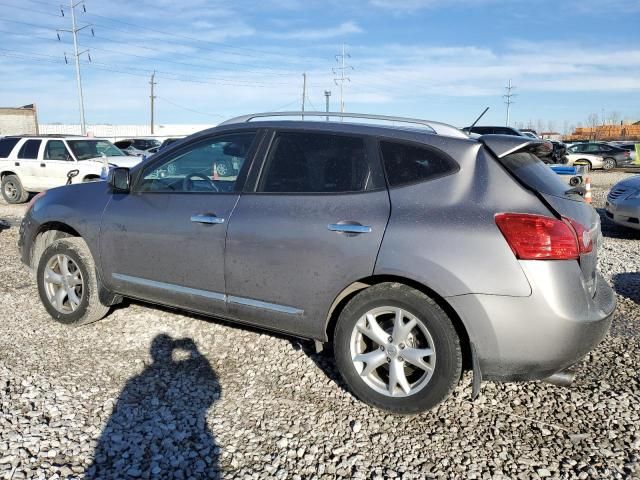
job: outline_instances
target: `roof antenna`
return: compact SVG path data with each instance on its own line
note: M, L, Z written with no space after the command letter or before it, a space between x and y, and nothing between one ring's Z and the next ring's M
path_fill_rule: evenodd
M489 107L486 107L485 109L477 118L469 128L469 133L471 133L471 130L485 114L489 109Z

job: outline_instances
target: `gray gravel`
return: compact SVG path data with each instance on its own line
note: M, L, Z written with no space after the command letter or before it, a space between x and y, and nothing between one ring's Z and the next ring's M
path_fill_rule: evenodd
M539 383L515 384L484 383L480 399L470 402L470 377L467 373L451 399L433 411L414 417L393 417L356 401L341 385L329 356L312 354L311 344L137 303L118 309L102 322L79 328L67 328L52 322L41 305L33 281L20 264L16 248L17 224L25 208L0 204L0 217L14 226L0 233L0 478L280 478L404 478L638 478L640 449L640 344L638 336L640 329L640 234L623 230L603 219L605 241L599 262L604 275L617 287L619 306L610 335L584 362L571 389ZM593 173L595 207L602 207L606 190L621 174Z

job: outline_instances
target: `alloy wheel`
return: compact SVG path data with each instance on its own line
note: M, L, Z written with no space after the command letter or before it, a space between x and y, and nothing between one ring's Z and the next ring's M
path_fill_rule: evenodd
M605 159L603 167L605 170L609 170L614 168L616 165L614 160L609 158L607 159Z
M47 298L52 306L58 311L66 314L74 312L80 305L84 291L84 283L82 273L77 264L68 256L64 254L57 254L48 261L43 273L45 290Z
M390 397L405 397L413 395L423 389L429 382L433 374L436 360L436 353L432 337L424 322L408 311L398 307L384 306L367 311L357 322L351 334L350 345L351 359L356 370L364 382L377 392Z
M18 188L13 182L9 181L5 183L4 190L6 197L12 200L13 200L17 199L18 195Z

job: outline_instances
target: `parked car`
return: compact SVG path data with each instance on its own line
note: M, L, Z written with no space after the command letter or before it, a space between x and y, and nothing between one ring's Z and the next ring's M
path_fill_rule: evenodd
M115 146L121 149L132 156L143 156L151 154L156 152L151 152L148 150L155 148L160 147L161 143L156 139L150 139L139 138L135 139L127 139L114 142Z
M134 167L140 160L130 158L107 140L68 136L7 136L0 140L0 173L2 196L9 203L22 203L27 200L30 192L37 192L66 184L70 170L78 170L77 175L70 181L77 182L92 181L106 176L105 167L105 159L110 166L119 166Z
M615 145L614 145L629 152L630 156L630 158L634 163L636 159L636 143L620 143Z
M163 150L172 144L182 139L182 137L172 137L165 139L161 144L158 150Z
M597 270L597 250L602 241L598 214L536 157L537 151L550 149L548 142L528 138L486 135L473 140L460 130L438 122L342 113L342 122L273 120L289 112L242 116L192 136L135 167L112 169L109 180L54 189L35 199L22 220L19 239L22 261L35 270L39 294L47 311L58 322L77 325L98 320L125 296L316 340L316 347L331 342L338 370L357 397L378 408L402 414L421 412L447 398L461 377L463 366L473 366L475 394L482 379L505 381L555 378L589 352L607 334L615 306L614 293ZM214 174L218 153L239 159L239 174L221 179ZM378 121L423 123L430 131L369 124ZM207 168L195 173L181 166L206 157L211 159ZM368 124L348 122L353 117L368 119ZM176 166L175 175L165 176L170 165ZM304 118L325 115L313 111Z
M504 126L475 126L473 127L466 127L462 129L465 133L471 134L471 133L480 135L493 134L507 135L518 136L525 136L530 137L519 130L515 128Z
M570 146L567 150L571 154L590 154L600 156L604 158L604 162L602 168L605 170L609 170L618 166L625 166L632 163L629 151L610 145L603 143L595 143L581 143Z
M552 163L560 164L567 163L567 159L565 158L567 150L567 148L565 144L561 142L557 141L551 141L553 148L552 152L550 156L550 159Z
M540 138L535 130L526 128L524 129L520 129L519 131L523 134L527 136L529 136L533 138Z
M565 155L566 160L566 164L570 166L577 165L584 165L588 166L589 170L596 169L604 169L605 163L604 157L596 155L591 154L579 153L569 153Z
M634 175L634 176L626 178L613 186L608 194L605 206L606 216L615 223L620 225L638 230L640 230L640 175Z

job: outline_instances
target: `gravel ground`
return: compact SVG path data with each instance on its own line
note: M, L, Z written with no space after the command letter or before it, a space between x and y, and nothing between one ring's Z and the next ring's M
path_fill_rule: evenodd
M76 329L55 324L45 313L31 277L19 262L16 246L19 219L25 209L0 203L0 217L14 225L0 234L0 479L38 478L409 478L640 478L639 338L640 324L640 233L622 230L603 218L604 244L600 258L601 270L617 289L619 305L609 337L585 359L571 389L540 383L512 384L484 383L480 399L470 402L470 377L467 373L451 399L432 411L411 418L386 415L355 400L342 386L328 354L314 354L310 344L134 302L114 312L102 322ZM625 174L593 173L594 205L602 208L607 189Z

